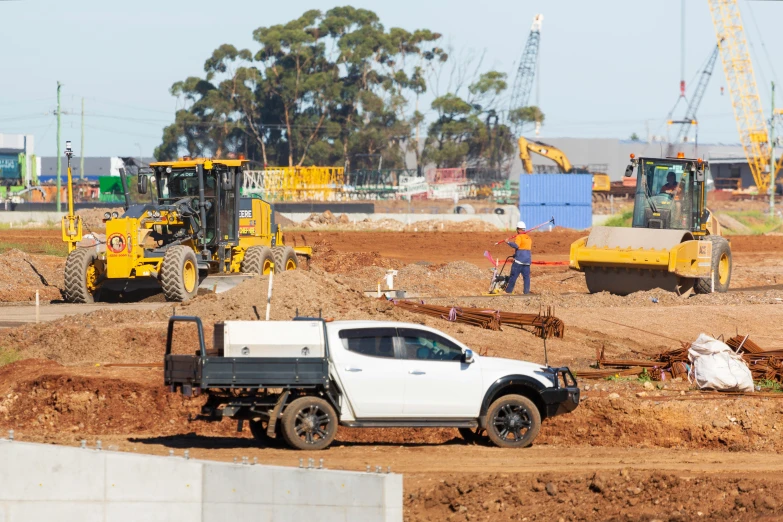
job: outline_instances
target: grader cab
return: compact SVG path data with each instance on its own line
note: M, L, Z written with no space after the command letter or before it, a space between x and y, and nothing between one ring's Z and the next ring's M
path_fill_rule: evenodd
M270 204L260 199L242 198L241 193L244 160L214 160L198 158L150 164L151 173L139 173L137 187L139 195L146 195L153 184L149 203L130 205L126 189L126 212L121 216L105 213L106 233L105 246L72 249L66 262L65 275L65 292L69 301L82 303L93 302L103 290L126 292L145 287L160 287L168 301L187 301L197 294L200 283L208 277L240 273L268 274L273 269L277 272L296 269L300 258L309 259L313 251L308 247L291 248L285 245L279 227L273 227L273 214Z

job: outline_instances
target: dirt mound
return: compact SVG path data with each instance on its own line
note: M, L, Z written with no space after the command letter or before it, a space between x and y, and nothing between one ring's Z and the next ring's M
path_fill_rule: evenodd
M37 289L41 300L46 301L62 298L61 290L63 286L63 259L59 257L31 255L16 249L12 249L0 254L0 302L29 301L34 301Z
M385 269L398 268L401 264L400 262L384 258L377 251L361 252L344 252L335 250L329 242L323 241L313 244L313 257L311 261L311 267L318 267L328 272L339 273L348 273L363 267L375 266L379 266Z
M771 520L776 518L783 501L780 479L776 477L744 479L709 476L682 476L664 472L630 471L624 469L619 472L574 473L567 476L551 474L496 473L475 475L453 474L443 477L434 484L421 483L416 487L411 487L406 480L406 494L404 500L405 519L411 521L440 520L491 520L496 521L539 520L644 520L757 520L765 515Z
M197 414L204 399L185 400L181 395L169 393L163 385L162 372L153 370L93 368L65 368L52 361L29 359L0 368L0 423L7 429L12 429L21 434L35 432L36 436L78 439L85 435L130 434L153 432L164 435L191 431L187 416ZM198 428L203 432L230 432L228 424L214 425L202 423Z

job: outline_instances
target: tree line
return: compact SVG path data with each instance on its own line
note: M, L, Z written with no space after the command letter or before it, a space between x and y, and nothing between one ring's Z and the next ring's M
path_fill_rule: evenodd
M346 6L323 11L311 10L284 24L258 28L252 33L257 49L240 49L229 43L219 46L204 63L204 74L173 83L170 93L184 102L173 123L163 129L162 144L154 150L157 160L173 159L182 155L224 157L241 155L267 166L345 166L347 170L361 168L404 168L406 151L412 152L418 165L506 168L515 153L516 137L526 123L543 120L544 116L537 107L508 107L508 74L493 70L481 71L480 63L473 68L470 61L455 62L441 45L441 34L427 29L384 28L375 12ZM429 110L419 106L422 96L431 91ZM437 94L445 75L449 77L447 92Z

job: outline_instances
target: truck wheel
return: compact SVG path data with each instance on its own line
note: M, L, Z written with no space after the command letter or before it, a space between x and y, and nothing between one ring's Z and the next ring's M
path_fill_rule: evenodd
M282 434L280 421L276 424L275 437L271 437L267 434L268 420L264 419L254 421L250 420L249 425L251 433L256 441L267 447L273 447L280 446Z
M285 271L297 269L298 263L295 251L289 246L283 246L281 247L273 247L272 252L274 257L275 267L275 272L278 273Z
M245 252L240 269L242 273L256 273L260 275L268 275L272 269L272 264L275 262L271 248L263 246L252 246Z
M509 448L529 447L539 433L541 424L540 414L534 403L529 399L520 395L505 395L494 401L487 412L487 433L492 442L499 447Z
M73 303L93 303L98 292L99 288L98 278L100 274L96 265L97 255L94 248L78 248L69 254L66 260L64 274L65 299Z
M162 263L160 280L163 293L168 301L184 302L196 296L198 291L199 275L196 256L193 250L187 246L177 245L167 249Z
M282 424L282 432L286 441L292 448L302 450L322 450L329 446L336 436L338 420L335 411L329 403L319 397L307 396L296 399L287 406L281 420Z
M731 277L732 267L732 256L730 246L728 242L725 238L718 236L707 236L703 241L710 241L712 245L711 272L713 277L702 278L696 280L695 289L698 294L707 294L712 293L713 278L714 276L714 291L723 293L728 291Z

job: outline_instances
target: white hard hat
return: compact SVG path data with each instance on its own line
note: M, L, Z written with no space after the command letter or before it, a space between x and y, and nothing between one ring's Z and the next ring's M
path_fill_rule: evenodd
M521 221L518 221L516 228L519 229L526 229L526 225L525 222L520 220Z

